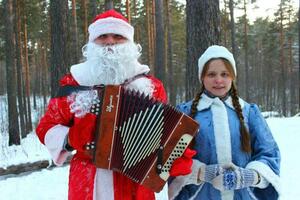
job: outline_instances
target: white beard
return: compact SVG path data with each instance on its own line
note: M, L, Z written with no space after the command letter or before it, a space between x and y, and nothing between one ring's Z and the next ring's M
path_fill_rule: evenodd
M132 78L136 73L136 66L138 62L137 60L141 54L141 49L140 45L137 45L132 42L126 42L126 43L109 46L101 46L94 43L89 43L83 47L83 54L86 58L86 64L90 71L90 75L89 77L94 84L94 85L105 84L105 85L110 84L119 84L123 83L127 79Z
M138 59L141 54L141 47L131 42L125 42L127 43L110 46L101 46L94 43L89 43L83 47L83 55L87 58L85 62L71 68L71 72L76 81L80 84L90 86L103 84L106 85L118 85L124 83L125 80L131 78L140 73L147 73L149 70L148 66L142 65L138 62ZM70 109L73 114L74 112L76 117L83 117L87 113L88 113L93 103L97 98L97 93L94 91L80 91L69 96L68 101L70 104ZM152 96L154 90L154 86L151 80L145 77L134 80L124 87L127 89L139 91L147 96Z

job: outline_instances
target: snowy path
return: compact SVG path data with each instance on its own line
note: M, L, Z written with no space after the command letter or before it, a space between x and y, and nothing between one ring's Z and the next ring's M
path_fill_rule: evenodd
M11 200L66 200L67 196L68 166L63 166L65 167L55 168L50 170L46 169L29 174L22 174L24 175L4 179L0 177L0 199ZM300 175L300 169L299 171L300 161L299 157L300 151L300 118L294 118L272 118L267 120L269 125L271 128L274 136L280 148L282 156L281 168L282 186L282 196L281 200L294 200L299 199L300 195L299 185Z

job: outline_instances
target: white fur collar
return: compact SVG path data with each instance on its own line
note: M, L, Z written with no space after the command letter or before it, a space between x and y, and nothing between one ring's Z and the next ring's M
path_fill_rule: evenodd
M91 75L91 71L90 71L88 66L88 62L84 62L71 66L71 67L70 71L73 77L79 84L80 85L88 86L92 86L95 85L91 79L90 80ZM133 76L144 73L148 73L150 70L148 66L147 65L143 65L141 64L137 61L135 65L135 71L133 75ZM129 78L131 78L130 76Z
M205 109L209 108L214 101L215 98L216 98L218 97L213 98L208 97L206 94L202 93L201 98L201 99L198 104L197 106L197 110L200 111L204 110ZM224 102L225 104L234 110L235 109L233 105L231 96L229 96ZM239 98L239 103L240 103L242 110L245 105L245 101L243 99Z

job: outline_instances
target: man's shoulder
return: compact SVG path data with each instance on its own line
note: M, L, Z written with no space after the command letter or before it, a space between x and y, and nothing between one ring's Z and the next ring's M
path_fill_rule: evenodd
M80 85L78 83L74 78L71 73L68 73L66 74L61 78L59 82L60 84L60 86L65 86L67 85L76 86Z
M162 81L152 75L148 74L146 74L145 77L146 77L151 80L153 80L151 81L157 84L161 84L162 86Z

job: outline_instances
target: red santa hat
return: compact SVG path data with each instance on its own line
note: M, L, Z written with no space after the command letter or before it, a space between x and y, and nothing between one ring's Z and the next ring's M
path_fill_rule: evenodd
M88 28L89 36L89 42L93 41L101 35L106 34L112 33L121 35L131 41L134 41L134 27L129 24L127 19L124 16L113 9L107 11L96 16L92 24L90 24Z
M223 58L229 61L232 67L235 74L235 76L237 76L236 65L235 60L232 53L226 48L222 46L217 45L213 45L209 47L208 47L204 53L201 56L198 61L198 73L200 77L202 73L204 67L207 62L214 58Z

